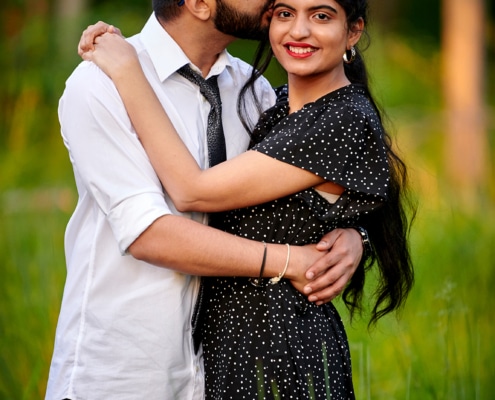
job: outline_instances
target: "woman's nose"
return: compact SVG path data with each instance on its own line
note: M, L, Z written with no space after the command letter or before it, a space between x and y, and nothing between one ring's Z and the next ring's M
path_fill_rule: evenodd
M309 36L310 32L310 29L308 23L306 19L301 17L296 17L291 27L290 32L291 36L295 39L301 39Z

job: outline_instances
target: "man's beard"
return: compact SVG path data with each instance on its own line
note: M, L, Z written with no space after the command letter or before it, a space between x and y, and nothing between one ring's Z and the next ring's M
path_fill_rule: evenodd
M264 9L257 15L242 13L236 10L231 6L227 5L223 0L217 0L217 11L214 20L216 28L221 32L235 37L241 39L247 39L260 40L268 36L268 25L263 27L263 16L269 8L271 3L268 3Z

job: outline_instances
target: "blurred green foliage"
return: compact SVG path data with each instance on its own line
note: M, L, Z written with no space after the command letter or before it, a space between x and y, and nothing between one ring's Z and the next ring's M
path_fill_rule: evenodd
M373 3L374 22L371 29L371 44L365 55L372 74L372 85L390 120L390 126L409 165L420 208L412 239L417 276L417 283L400 321L388 318L369 334L365 321L356 321L349 329L357 394L359 399L490 399L495 391L494 344L495 327L491 322L491 289L495 283L493 264L495 257L495 212L492 198L481 199L477 210L462 210L457 204L455 190L448 188L443 176L442 149L444 138L442 95L440 85L440 2L424 0L409 1L377 0ZM87 25L101 19L120 27L126 36L137 33L150 14L151 2L93 0L77 18L60 19L59 2L45 0L4 0L0 8L0 221L0 264L2 268L0 291L0 399L24 399L43 398L65 275L63 231L77 199L70 163L59 133L57 106L66 79L79 61L76 50L78 38ZM486 102L489 118L488 125L492 157L495 126L494 45L495 38L493 2L487 2L487 37ZM231 45L231 51L249 61L255 45L251 42L241 41ZM267 75L275 86L284 82L284 72L274 64ZM494 194L494 182L487 182L488 192Z

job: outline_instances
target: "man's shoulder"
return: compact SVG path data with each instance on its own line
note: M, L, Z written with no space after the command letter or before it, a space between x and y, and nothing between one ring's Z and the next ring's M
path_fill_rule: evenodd
M139 53L144 50L145 47L142 40L141 41L142 35L142 33L140 32L138 33L126 38L126 39L130 44L134 46L137 52Z
M73 71L66 81L66 88L69 86L76 86L80 90L88 92L99 90L102 86L109 87L114 86L112 81L95 63L88 61L82 61ZM138 53L142 52L143 48L142 42L139 39L139 34L130 37L126 40L133 45Z
M66 81L66 89L69 88L75 87L79 90L87 91L91 91L103 83L108 84L112 82L110 78L97 66L93 63L89 61L82 61L73 71Z
M245 61L240 58L235 56L228 52L227 53L228 57L231 64L233 68L234 68L240 72L244 73L248 73L250 74L253 68L252 67L249 63Z
M77 112L82 115L88 116L101 109L111 109L115 112L121 108L122 103L117 90L113 82L101 69L91 62L83 61L74 70L65 83L65 87L59 102L59 112L70 110L78 110Z

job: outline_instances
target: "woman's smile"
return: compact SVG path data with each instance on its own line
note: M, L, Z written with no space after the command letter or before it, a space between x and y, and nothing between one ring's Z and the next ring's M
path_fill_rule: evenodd
M310 45L311 44L303 43L296 43L290 42L284 45L287 50L288 54L292 56L292 57L301 58L305 58L309 57L318 50L317 48Z

